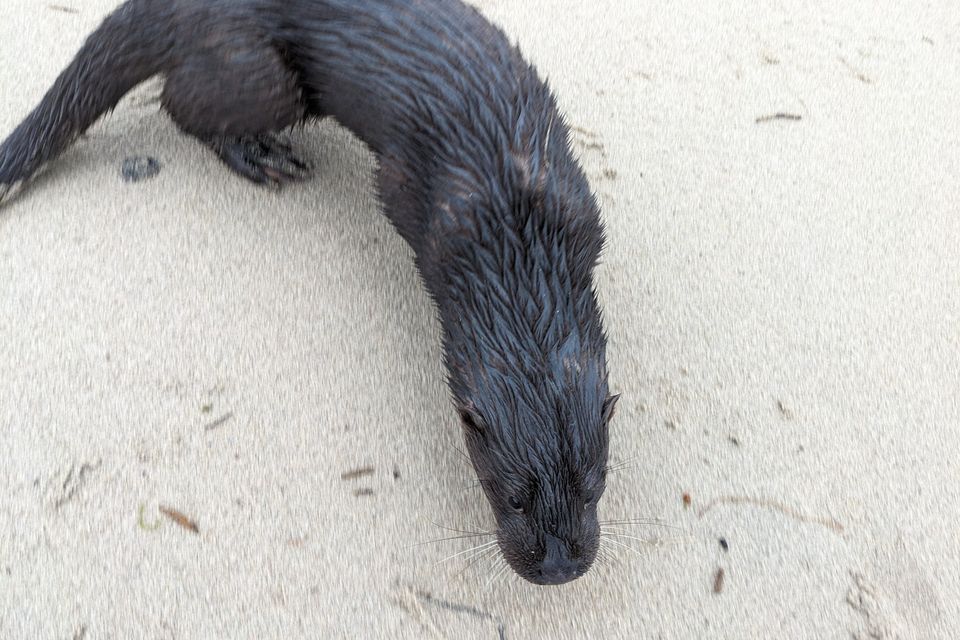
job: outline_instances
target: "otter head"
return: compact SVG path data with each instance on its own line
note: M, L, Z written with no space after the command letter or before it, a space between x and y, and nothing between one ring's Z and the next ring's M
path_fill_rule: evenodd
M547 371L543 376L503 375L488 370L469 401L458 403L467 448L482 487L496 518L498 543L504 559L519 576L538 585L560 585L585 574L597 557L601 535L596 508L605 488L608 448L608 427L618 396L609 396L601 361L594 366L576 367L576 372Z
M608 427L617 398L609 394L605 353L606 342L592 276L605 240L596 201L582 172L570 154L566 127L550 106L547 117L531 119L540 128L517 147L528 151L508 154L504 168L505 184L464 171L438 189L443 204L432 219L432 228L418 265L440 309L449 386L459 411L469 455L497 522L497 540L504 559L517 574L535 584L558 585L583 576L596 559L601 536L596 508L605 488L608 453Z

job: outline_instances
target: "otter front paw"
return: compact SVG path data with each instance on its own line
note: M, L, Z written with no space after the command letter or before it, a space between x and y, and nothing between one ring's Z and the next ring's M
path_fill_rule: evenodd
M268 184L275 185L302 180L309 175L310 165L295 154L290 144L275 134L263 134L255 136L229 137L215 138L208 143L230 169L247 179L259 184Z

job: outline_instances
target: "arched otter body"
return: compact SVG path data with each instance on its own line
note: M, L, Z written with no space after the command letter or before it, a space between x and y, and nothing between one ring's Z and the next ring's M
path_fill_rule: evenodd
M54 158L136 84L160 73L166 77L162 103L179 127L213 149L231 169L256 182L284 182L301 176L306 167L273 133L307 119L332 116L368 144L379 158L378 187L386 214L415 252L417 266L439 310L449 383L473 464L496 518L498 542L505 558L519 575L538 584L560 584L585 574L596 557L600 535L595 506L605 486L609 418L616 400L608 395L604 337L592 276L604 240L597 204L569 145L569 133L550 90L500 30L458 0L130 0L107 18L25 121L0 145L0 200Z

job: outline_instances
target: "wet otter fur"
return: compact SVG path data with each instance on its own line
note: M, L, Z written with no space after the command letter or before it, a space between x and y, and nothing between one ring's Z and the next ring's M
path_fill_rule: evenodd
M608 426L616 400L608 391L604 335L592 276L604 241L598 206L569 145L569 131L549 88L498 28L459 0L130 0L105 19L38 105L0 147L0 198L31 177L140 82L161 73L166 79L161 103L181 129L210 147L232 170L257 183L279 183L301 178L308 168L275 133L305 120L332 116L362 139L379 158L377 185L386 215L415 252L417 268L439 311L449 386L460 417L469 454L497 522L497 539L504 558L521 577L538 584L560 584L584 575L596 558L600 537L596 506L604 489L608 452Z

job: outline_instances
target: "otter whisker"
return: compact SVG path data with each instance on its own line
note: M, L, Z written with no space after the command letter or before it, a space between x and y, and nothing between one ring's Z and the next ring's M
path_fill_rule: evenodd
M453 536L430 540L425 541L413 544L406 547L408 549L448 541L484 537L491 534L466 534L468 535Z
M609 548L603 544L603 540L601 537L600 541L600 545L598 549L598 559L601 559L601 566L607 567L616 565L617 559Z
M485 553L482 558L477 559L475 562L483 563L488 565L488 570L492 569L498 562L505 563L505 561L498 549L492 549Z
M640 456L637 456L615 464L606 466L604 470L608 473L614 473L622 470L631 466L640 459Z
M633 538L644 543L646 545L652 547L660 547L670 545L678 545L688 543L695 539L694 536L690 535L661 538L636 538L622 534L616 533L611 535L618 538Z
M509 568L509 564L501 558L502 564L499 569L493 572L491 576L488 579L484 587L485 590L489 590L492 584L496 579L504 574L505 570Z
M606 545L603 537L600 537L598 541L599 544L598 549L598 558L602 553L604 558L608 560L612 563L614 563L618 560L615 556L610 548Z
M495 534L481 534L470 534L446 537L442 538L424 541L406 546L405 549L410 549L433 544L437 544L441 542L456 540L469 539L481 537L486 537Z
M474 535L494 535L494 532L488 531L477 531L448 527L432 521L430 523L437 527L448 531L465 534Z
M459 447L455 445L450 446L461 456L472 466L472 461L468 455Z
M435 566L443 563L460 556L470 553L476 553L497 544L497 540L494 540L453 554L435 563Z
M598 547L593 564L592 566L601 567L605 567L606 559L602 545Z
M598 551L602 553L603 560L606 565L613 565L617 560L613 553L611 549L601 544ZM602 537L600 542L602 543Z
M624 526L656 526L681 531L687 531L684 528L676 525L672 525L655 519L624 519L620 520L615 520L599 521L600 526L615 526L619 525Z
M491 547L482 551L478 551L456 575L456 577L460 577L471 567L479 562L488 561L497 557L497 547Z
M613 544L617 546L627 550L635 554L639 557L643 557L640 551L625 543L619 541L613 538L601 536L601 541L609 544Z
M618 518L603 520L599 522L612 523L628 523L651 524L657 524L664 523L663 519L658 517L640 518L628 518L624 517L622 518Z
M639 533L630 527L637 525L629 524L606 523L600 533L628 533L632 535ZM691 531L682 527L672 526L667 526L667 528L677 532L679 536L685 539L691 539L694 537Z
M658 547L668 542L679 542L683 539L645 538L639 537L616 532L601 532L601 537L623 538L637 541L649 546Z

